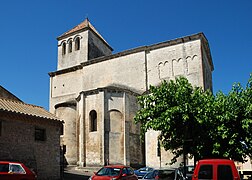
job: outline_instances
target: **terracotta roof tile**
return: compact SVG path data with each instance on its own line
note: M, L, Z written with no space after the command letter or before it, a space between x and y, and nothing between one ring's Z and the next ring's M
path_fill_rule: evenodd
M100 38L109 46L109 45L105 40L98 32L90 22L88 18L85 19L85 20L78 25L73 28L70 30L66 32L57 38L60 38L70 34L78 31L84 29L89 28Z
M64 122L61 120L53 114L49 112L43 108L39 106L32 105L17 101L1 98L0 99L0 110L3 111L9 112L18 113L31 116L43 118L53 120L60 121Z

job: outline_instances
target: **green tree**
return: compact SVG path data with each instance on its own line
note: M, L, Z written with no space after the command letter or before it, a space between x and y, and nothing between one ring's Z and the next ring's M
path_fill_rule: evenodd
M251 132L252 124L252 77L251 75L245 89L238 83L234 84L231 91L226 96L221 92L217 93L215 99L213 113L214 111L215 124L214 129L208 131L212 131L214 144L212 154L216 157L227 157L244 163L246 156L252 157L252 130Z
M251 134L250 129L252 124L251 113L251 95L252 79L251 77L245 89L241 88L240 84L235 84L231 92L227 96L220 92L215 96L209 91L203 91L202 88L192 86L185 77L180 77L173 81L163 81L159 87L150 86L149 93L138 97L138 101L142 108L137 113L135 117L135 123L141 122L141 135L143 136L147 130L152 129L161 132L159 139L165 150L171 151L174 155L173 162L184 153L188 153L193 154L195 159L219 157L228 157L236 160L243 161L246 155L251 155Z

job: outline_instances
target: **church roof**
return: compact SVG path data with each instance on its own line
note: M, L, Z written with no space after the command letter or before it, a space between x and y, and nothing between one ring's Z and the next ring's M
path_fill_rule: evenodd
M29 104L24 103L19 101L12 100L10 99L0 98L0 113L1 111L8 112L18 114L25 115L42 118L59 121L60 122L61 120L53 114L49 112L43 108L42 107Z
M110 47L108 43L105 40L94 27L90 22L88 18L85 19L85 20L78 25L73 28L70 30L64 33L60 36L57 39L59 40L65 37L66 36L70 35L77 32L82 31L89 29L95 33L103 42L104 40L104 43Z

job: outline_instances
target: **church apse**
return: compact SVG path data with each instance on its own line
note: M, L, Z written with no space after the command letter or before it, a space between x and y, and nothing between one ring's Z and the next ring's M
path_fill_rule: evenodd
M63 135L61 141L61 145L66 147L65 157L67 161L66 163L72 165L76 164L77 162L77 152L76 145L77 147L76 130L76 103L72 102L65 102L67 103L62 103L55 106L56 112L57 117L58 117L64 120L64 125Z

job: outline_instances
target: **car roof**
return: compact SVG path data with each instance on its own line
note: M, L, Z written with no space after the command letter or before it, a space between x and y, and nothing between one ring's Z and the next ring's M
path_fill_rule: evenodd
M176 170L176 168L160 168L158 169L154 169L157 170Z
M228 159L201 159L203 160L199 160L199 162L229 162L233 160Z
M126 168L124 167L128 168L130 166L120 165L108 165L103 167L110 168Z
M11 164L9 163L16 164L23 164L19 162L5 161L0 161L0 164Z

